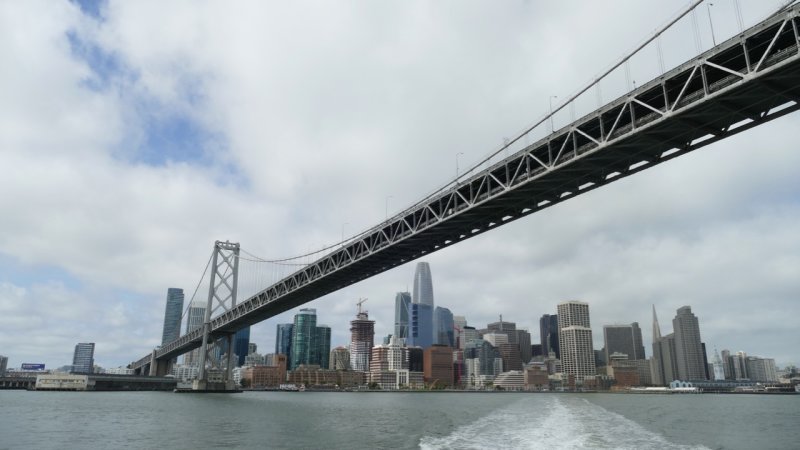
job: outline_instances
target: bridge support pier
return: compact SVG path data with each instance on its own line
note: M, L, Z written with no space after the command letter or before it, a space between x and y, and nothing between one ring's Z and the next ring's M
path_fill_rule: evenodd
M217 381L199 380L193 380L192 387L192 391L201 392L238 392L232 379L225 381Z
M211 318L220 307L225 313L236 305L238 285L239 253L240 247L238 243L216 241L213 254L208 299L203 327L203 335L200 356L200 366L197 379L192 382L192 391L199 392L231 392L236 390L232 375L233 366L235 361L233 357L234 347L234 334L232 333L220 339L211 335ZM227 357L223 368L223 361L218 361L218 355L214 354L215 344L223 340L227 343Z
M152 351L148 374L150 376L158 376L162 377L167 375L171 372L173 359L164 360L160 360L156 358L156 350Z

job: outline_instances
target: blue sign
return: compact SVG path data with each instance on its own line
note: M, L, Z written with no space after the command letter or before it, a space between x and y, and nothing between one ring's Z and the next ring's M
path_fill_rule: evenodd
M45 364L33 363L24 363L20 366L22 370L31 371L38 371L45 370Z

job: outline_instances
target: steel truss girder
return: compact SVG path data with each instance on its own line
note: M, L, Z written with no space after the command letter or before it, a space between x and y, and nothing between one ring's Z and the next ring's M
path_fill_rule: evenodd
M800 97L800 63L797 34L799 5L772 17L610 103L475 175L459 182L382 223L337 250L258 293L212 319L210 323L210 337L227 334L404 263L612 182L800 109L796 99ZM202 335L196 330L157 350L157 358L170 358L199 346ZM146 356L131 366L143 366Z

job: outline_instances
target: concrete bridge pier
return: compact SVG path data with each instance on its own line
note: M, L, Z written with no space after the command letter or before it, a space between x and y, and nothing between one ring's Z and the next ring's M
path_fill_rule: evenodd
M156 349L151 354L151 360L149 365L149 369L147 372L149 376L156 376L163 377L171 373L172 369L172 359L161 360L156 358Z
M217 392L221 393L232 392L240 392L236 387L233 380L225 380L221 378L208 377L212 380L193 380L191 392Z

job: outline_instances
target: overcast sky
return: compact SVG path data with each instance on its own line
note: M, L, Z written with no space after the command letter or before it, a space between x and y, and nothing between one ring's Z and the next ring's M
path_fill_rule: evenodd
M76 342L96 342L96 363L108 367L128 364L160 344L167 287L182 287L189 298L197 285L215 240L231 240L267 259L295 255L330 244L385 219L455 176L457 159L462 171L547 112L551 95L566 99L673 17L687 1L438 1L325 2L121 1L87 5L63 1L0 1L0 212L0 351L14 368L25 362L45 362L50 368L70 363ZM602 325L639 321L650 356L651 305L655 304L663 334L669 333L676 309L688 304L699 318L702 338L710 351L728 349L776 359L779 364L799 363L797 321L800 314L800 154L796 137L800 116L792 114L426 257L431 266L436 301L480 329L500 316L530 330L538 344L538 319L565 299L589 302L596 349L602 348ZM414 261L308 304L333 331L332 346L346 344L359 296L376 322L376 341L391 332L395 292L411 288ZM709 11L718 42L738 31L732 0L697 8L702 47L711 45ZM661 40L667 69L689 59L696 52L690 15ZM275 324L292 321L295 310L253 326L251 337L262 353L274 351ZM632 80L644 83L660 70L653 46L630 63ZM781 2L741 0L745 23L754 24ZM619 71L601 87L602 102L625 91L625 76ZM556 126L566 125L567 109L556 118Z

